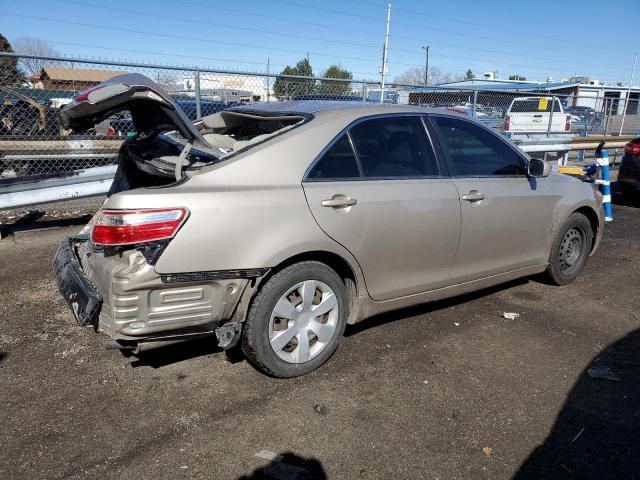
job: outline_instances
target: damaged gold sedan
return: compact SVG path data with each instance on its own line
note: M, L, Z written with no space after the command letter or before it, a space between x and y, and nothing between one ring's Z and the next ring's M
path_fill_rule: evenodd
M223 349L239 344L251 363L270 376L289 377L306 374L325 363L335 351L347 325L389 310L461 294L543 271L557 284L565 284L576 278L597 246L603 230L601 203L591 185L551 172L543 162L532 159L497 134L470 119L446 112L409 106L327 101L276 102L235 107L192 122L161 88L142 75L121 75L82 93L60 113L63 126L79 130L122 110L130 111L137 134L124 142L119 155L119 167L107 200L83 234L63 241L54 261L59 286L77 321L109 336L113 347L139 350L214 333Z

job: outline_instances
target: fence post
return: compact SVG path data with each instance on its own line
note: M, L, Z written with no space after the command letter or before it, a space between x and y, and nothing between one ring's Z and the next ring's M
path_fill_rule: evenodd
M201 105L200 82L200 73L199 69L195 69L194 82L195 95L196 111L196 117L201 119Z
M613 221L612 213L610 179L608 150L602 150L598 152L597 164L601 169L601 179L597 181L602 186L603 204L605 216L605 221Z
M365 96L367 95L366 90L366 86L367 84L363 82L362 87L362 101L365 102L366 102L367 97Z
M550 112L549 123L548 121L547 137L551 136L550 135L551 129L552 128L553 114L554 113L556 97L554 95L552 98L552 103Z
M473 100L473 104L472 117L475 118L476 116L476 110L477 102L478 92L476 89L474 92Z

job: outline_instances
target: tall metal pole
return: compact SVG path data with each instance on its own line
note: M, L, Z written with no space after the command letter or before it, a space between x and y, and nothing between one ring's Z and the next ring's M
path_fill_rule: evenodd
M625 106L623 110L623 115L619 132L619 135L622 135L623 128L625 120L627 109L629 108L630 92L634 78L638 54L636 51L634 59L631 76L629 83L626 99Z
M429 45L427 45L422 47L426 52L425 72L424 81L425 86L428 85L428 77L429 57Z
M391 3L389 3L388 6L386 26L386 31L384 44L383 51L382 63L381 76L381 88L380 103L383 103L384 99L385 87L385 80L387 65L388 42L389 40L390 17L391 13Z

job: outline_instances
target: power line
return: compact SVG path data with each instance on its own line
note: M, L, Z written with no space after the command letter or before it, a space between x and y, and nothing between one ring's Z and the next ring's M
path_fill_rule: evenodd
M293 35L285 33L235 25L226 25L219 22L213 22L191 18L180 17L156 14L145 11L140 11L124 9L105 5L100 5L81 2L73 0L54 0L59 2L87 7L138 15L142 15L146 17L153 17L165 20L187 22L185 23L208 25L218 28L238 30L242 30L252 32L286 37L288 38L295 37L310 40L354 46L364 48L373 48L378 49L380 46L355 43L304 35Z
M121 12L131 14L149 16L167 20L186 22L190 24L197 23L214 26L217 28L224 28L249 31L292 38L303 38L311 40L348 45L364 48L378 49L380 46L362 44L302 35L295 35L234 25L225 25L218 23L201 20L163 15L102 5L93 4L71 0L56 0L60 2L87 7ZM460 57L448 55L431 54L434 56L470 61L477 63L487 63L533 69L541 71L548 71L548 68L541 68L531 67L530 65L495 61L487 62L483 60L470 59L465 57ZM453 48L462 48L490 53L504 54L505 52L490 49L448 44L437 42L431 42L435 45L441 45ZM580 62L562 61L563 65L570 63L582 67L589 66L597 68L607 68L606 65L585 64ZM534 59L542 60L548 63L550 59L519 54L514 54L506 53L510 55ZM414 50L391 47L390 50L397 52L416 54ZM374 3L356 0L351 0L361 3L372 5ZM185 2L177 0L180 3L184 3L191 4L191 2ZM280 17L268 16L275 19ZM393 64L399 64L395 62L389 62ZM242 12L233 10L237 13ZM231 11L231 9L225 9Z
M215 26L218 28L228 28L244 30L277 35L288 37L304 38L313 40L344 44L346 42L325 39L324 38L294 35L258 29L243 27L221 25L217 23L200 20L175 17L113 7L86 3L72 0L56 0L60 2L92 8L103 9L131 14L149 16L174 21L181 21L189 23L198 23ZM456 59L478 63L487 63L525 68L548 72L548 68L538 68L528 65L509 62L503 62L495 61L487 62L483 60L472 59L465 57L460 57L449 55L433 54L433 56L451 59ZM415 54L414 50L395 48L391 48L391 51ZM351 43L346 44L360 47L377 49L377 46ZM497 51L488 49L483 49L471 47L471 49L493 53L502 53ZM466 48L462 46L451 45L452 48ZM401 65L399 62L389 62L390 64ZM547 61L549 60L540 57L536 58ZM403 64L407 66L411 66L414 64ZM433 44L439 44L437 41ZM599 64L598 67L603 68Z
M19 18L25 18L49 22L61 23L71 25L137 34L143 35L201 42L210 44L221 45L219 44L255 49L260 49L272 51L281 51L287 53L293 53L304 56L308 53L323 57L357 61L372 62L371 58L332 55L319 52L309 52L306 50L297 50L269 47L262 45L255 45L240 43L206 39L198 37L165 33L152 32L118 27L112 27L101 25L75 21L64 19L59 19L30 15L17 14L0 12L0 16ZM393 62L395 65L414 66L414 63L407 63Z
M438 19L456 23L474 26L482 28L489 28L509 33L522 34L522 30L517 30L507 29L503 27L496 27L496 25L492 25L474 22L458 18L453 18L436 15L430 13L426 13L394 6L393 10L396 12L406 13L415 16L419 16L431 19ZM380 8L385 8L385 5L365 0L347 0L351 2L364 5L373 6ZM556 41L566 41L566 38L551 37L539 34L539 32L535 32L537 38L541 38ZM591 42L584 42L581 40L581 45L598 47L601 45Z
M257 62L245 61L234 59L193 55L188 55L164 52L158 52L145 50L118 48L111 46L103 46L51 40L47 40L47 43L77 47L87 47L95 49L143 54L190 59L208 60L235 63L239 63L265 66L266 62ZM373 76L377 75L376 73L368 72L351 71L351 73L363 75L369 75ZM283 64L273 63L271 61L270 66L285 67L288 65ZM173 65L166 65L166 69L171 69ZM320 71L325 70L329 66L318 69ZM271 73L271 75L278 75L275 73ZM250 72L254 73L258 72Z
M287 0L269 0L272 2L302 8L324 11L335 14L370 20L376 21L380 22L381 18L349 12L342 11L314 5L301 4ZM465 32L460 32L433 26L429 26L430 30L438 31L454 35L476 38L498 42L504 42L504 38L497 38ZM543 47L538 44L530 44L509 39L510 44L526 46L532 48L562 52L573 54L573 51L558 49L557 48L551 49ZM392 21L391 24L424 30L425 26L411 23Z

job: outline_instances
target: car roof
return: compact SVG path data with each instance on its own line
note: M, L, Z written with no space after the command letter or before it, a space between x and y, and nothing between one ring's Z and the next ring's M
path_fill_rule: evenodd
M290 101L259 103L247 104L242 106L234 107L228 110L243 112L252 112L270 114L317 114L323 112L342 111L340 112L351 111L354 116L383 114L386 113L416 113L414 112L426 113L430 112L437 113L442 113L442 110L418 106L382 103L345 101L315 100L302 100L300 101Z

